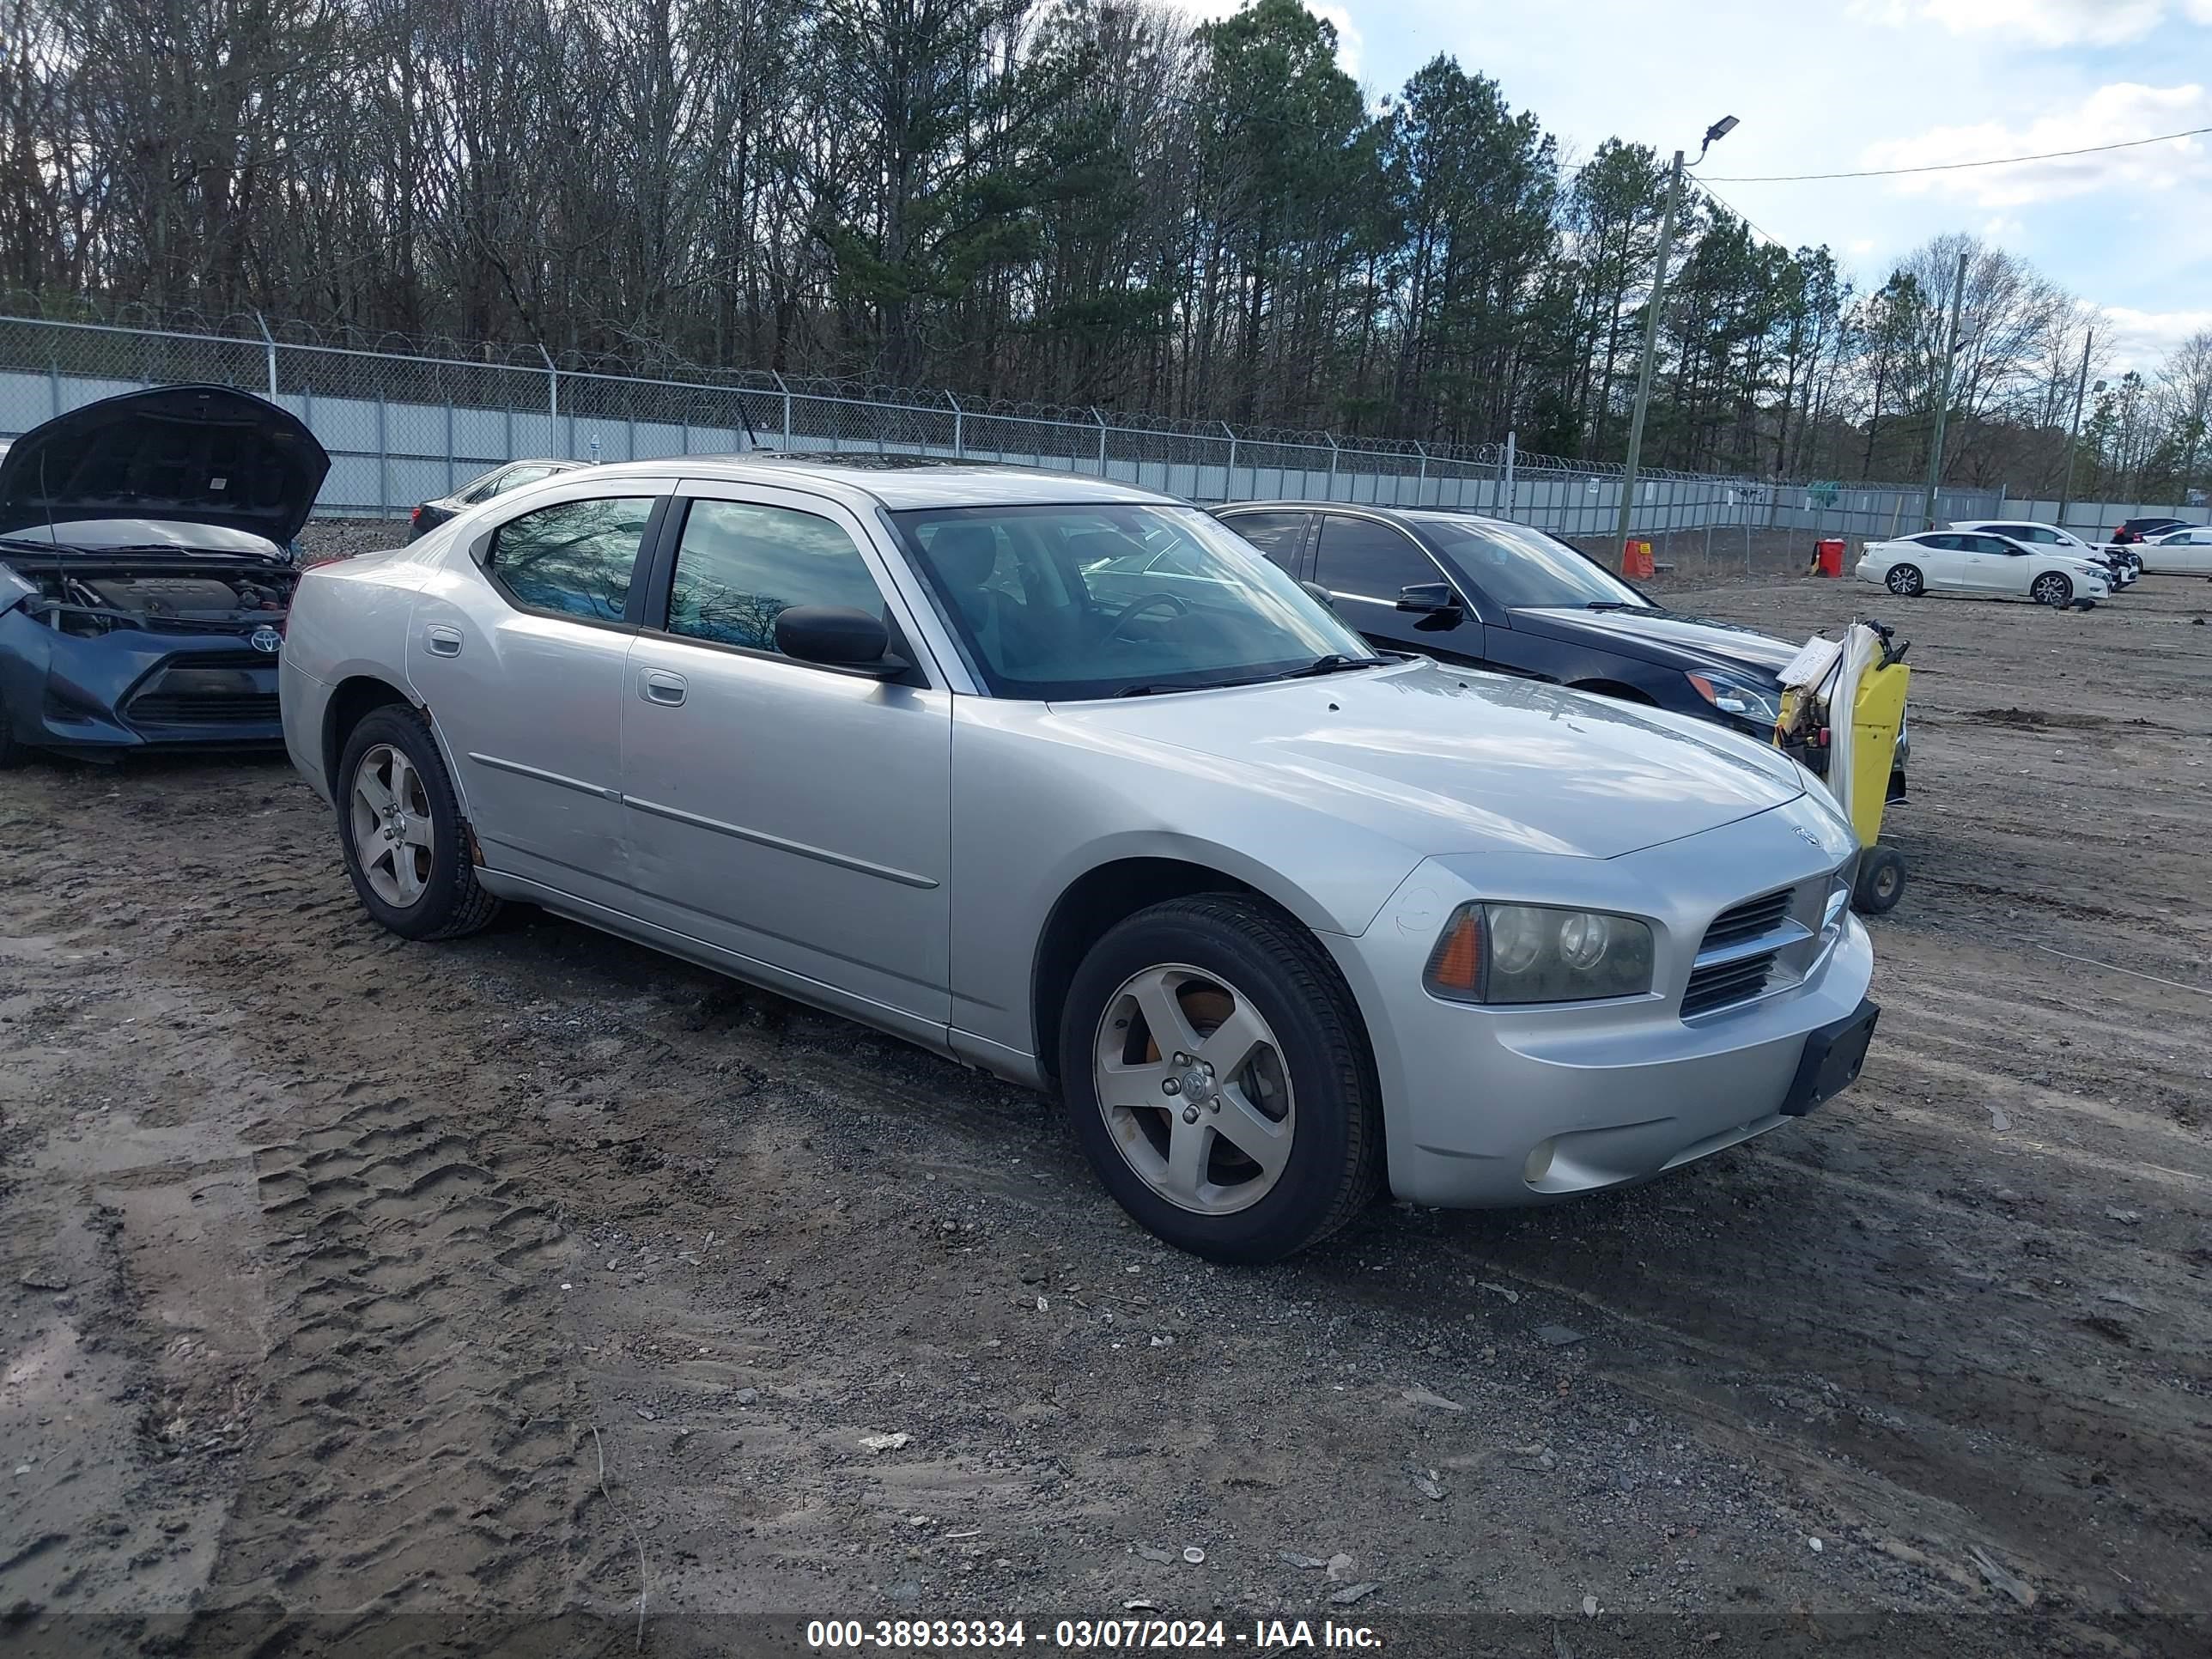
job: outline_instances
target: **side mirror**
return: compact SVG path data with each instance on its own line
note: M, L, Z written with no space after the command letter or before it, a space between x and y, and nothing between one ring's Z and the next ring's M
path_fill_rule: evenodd
M1401 589L1395 607L1398 611L1420 614L1436 614L1459 610L1458 598L1448 584L1439 582L1407 585Z
M906 672L909 665L902 659L889 654L890 632L882 617L850 607L793 606L779 613L773 633L778 650L793 659L887 679Z
M1303 580L1299 585L1308 595L1326 608L1334 611L1334 597L1328 589L1316 582Z

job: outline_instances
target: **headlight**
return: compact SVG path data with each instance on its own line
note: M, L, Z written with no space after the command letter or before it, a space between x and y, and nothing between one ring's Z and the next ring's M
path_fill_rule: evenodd
M1653 981L1654 953L1651 929L1643 921L1610 914L1540 906L1470 903L1455 909L1431 954L1423 980L1432 994L1449 1000L1488 1004L1547 1003L1634 996L1650 993Z
M1771 724L1779 720L1781 711L1779 695L1774 689L1724 674L1691 672L1686 678L1700 696L1719 711L1740 718Z

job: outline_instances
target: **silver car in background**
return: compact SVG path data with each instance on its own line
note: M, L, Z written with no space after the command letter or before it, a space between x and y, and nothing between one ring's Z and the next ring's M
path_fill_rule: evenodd
M1869 939L1848 909L1856 842L1832 800L1779 752L1712 726L1542 684L1374 653L1325 606L1219 523L1176 501L1096 478L962 465L757 456L617 465L547 481L465 513L409 547L311 571L295 598L283 667L283 726L295 764L334 805L347 871L370 915L408 938L448 939L484 925L501 900L525 901L786 994L1062 1098L1079 1140L1115 1198L1164 1238L1218 1260L1268 1261L1327 1236L1377 1193L1450 1206L1534 1203L1636 1181L1758 1135L1813 1108L1856 1077L1874 1024Z

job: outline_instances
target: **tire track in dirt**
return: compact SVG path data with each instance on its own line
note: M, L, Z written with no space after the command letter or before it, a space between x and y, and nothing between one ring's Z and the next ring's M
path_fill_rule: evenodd
M258 1152L258 1186L270 1257L271 1328L256 1427L204 1612L192 1632L202 1650L257 1649L301 1640L374 1641L421 1614L521 1624L507 1634L526 1638L563 1613L582 1611L617 1527L606 1513L592 1450L590 1403L562 1339L556 1271L572 1249L560 1222L436 1110L399 1095L366 1099L359 1085L343 1091L337 1115Z

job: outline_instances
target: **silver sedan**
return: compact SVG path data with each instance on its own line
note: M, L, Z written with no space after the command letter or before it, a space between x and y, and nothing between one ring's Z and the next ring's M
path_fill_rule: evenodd
M295 597L281 672L283 723L293 762L328 800L360 902L390 930L441 939L483 926L502 901L526 901L852 1018L1059 1097L1109 1190L1162 1237L1218 1260L1270 1261L1325 1237L1379 1192L1452 1206L1537 1203L1642 1179L1785 1124L1856 1079L1874 1026L1869 938L1847 908L1857 845L1832 800L1779 752L1710 725L1535 684L1378 653L1227 528L1182 503L1099 479L960 465L760 456L629 464L554 478L472 509L406 548L312 570Z

